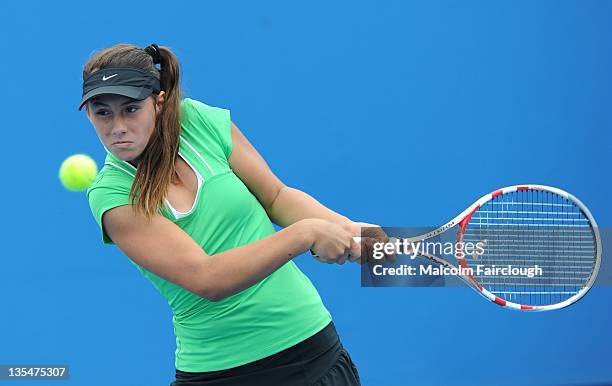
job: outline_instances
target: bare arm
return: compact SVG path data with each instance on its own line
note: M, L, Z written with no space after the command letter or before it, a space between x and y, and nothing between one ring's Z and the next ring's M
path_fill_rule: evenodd
M306 220L252 243L210 256L186 233L182 229L160 214L156 215L149 221L144 216L135 214L129 204L108 210L103 217L103 224L108 234L118 247L132 260L147 270L196 294L213 301L217 301L246 289L260 281L297 255L310 248L315 238L313 231L321 227L315 220Z
M286 186L271 170L263 158L232 122L231 129L233 151L229 161L234 171L249 188L265 209L271 220L278 225L284 227L290 226L306 219L320 219L326 222L335 224L345 230L352 236L362 236L362 243L366 248L364 252L359 246L351 246L351 260L364 259L372 259L372 244L377 241L387 242L388 238L384 231L377 225L360 222L355 222L327 208L305 192ZM325 262L330 251L323 245L315 244L312 248ZM389 260L395 260L394 256L390 255Z
M258 241L210 256L182 229L159 213L149 221L143 216L135 213L130 205L121 206L107 211L102 220L107 233L119 248L132 260L147 270L196 294L214 302L237 293L262 280L294 257L310 249L315 249L320 257L329 262L344 263L350 255L360 256L360 247L352 238L353 234L344 223L349 220L326 208L304 193L287 187L272 173L263 159L232 123L233 149L229 161L236 173L256 196L271 217L286 228Z
M305 192L286 186L271 170L263 158L233 123L231 130L233 150L229 160L233 169L259 200L273 222L280 226L285 227L307 218L317 218L335 223L358 234L360 227L347 218L327 208Z
M350 219L335 212L324 206L311 196L304 192L296 189L285 186L278 194L276 198L267 210L268 214L273 221L280 226L286 227L296 222L306 218L317 218L322 219L347 227L354 225Z

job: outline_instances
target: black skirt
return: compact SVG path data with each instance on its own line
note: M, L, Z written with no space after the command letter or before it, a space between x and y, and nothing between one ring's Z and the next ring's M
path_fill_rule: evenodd
M360 385L358 372L350 356L341 344L334 325L331 323L322 330L298 344L265 358L243 365L229 369L209 372L184 372L176 369L176 380L169 386L239 386L243 385L256 386L280 385L287 386L353 386Z

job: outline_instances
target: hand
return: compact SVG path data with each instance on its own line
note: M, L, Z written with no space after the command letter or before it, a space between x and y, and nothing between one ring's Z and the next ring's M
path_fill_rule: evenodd
M353 238L353 234L349 227L324 220L317 219L302 220L307 221L311 228L313 236L313 242L310 249L314 257L320 262L344 264L348 258L359 259L361 255L361 251L360 244Z
M361 258L350 259L350 261L357 262L361 264L367 261L373 263L381 263L385 261L396 262L396 256L394 253L390 254L385 254L383 258L375 259L374 256L374 245L377 243L385 243L389 242L389 237L384 231L381 226L362 222L351 222L350 226L354 235L361 236L361 250L362 248Z

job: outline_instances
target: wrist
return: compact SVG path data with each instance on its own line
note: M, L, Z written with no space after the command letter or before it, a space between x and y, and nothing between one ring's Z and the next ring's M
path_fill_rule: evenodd
M345 228L350 227L354 222L347 217L341 215L337 215L337 216L330 220L329 221L336 224L341 226Z
M321 220L313 218L309 218L298 221L295 225L299 226L299 232L301 237L303 249L305 250L312 249L318 238L321 228Z

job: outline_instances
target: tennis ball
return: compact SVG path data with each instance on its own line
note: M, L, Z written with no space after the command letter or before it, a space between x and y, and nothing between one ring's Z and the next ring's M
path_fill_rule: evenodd
M65 159L61 165L59 172L59 178L64 187L69 190L77 192L86 190L91 185L97 174L98 170L96 162L92 158L85 154L75 154Z

